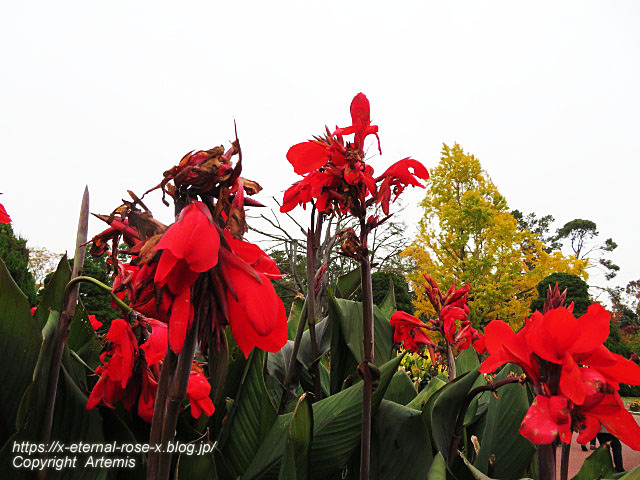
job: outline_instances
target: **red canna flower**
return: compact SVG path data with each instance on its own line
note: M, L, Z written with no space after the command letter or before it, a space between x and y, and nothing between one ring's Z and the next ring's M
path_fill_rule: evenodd
M297 144L291 147L288 151L286 156L288 161L293 165L295 174L304 175L322 167L332 159L332 146L318 141L309 141Z
M254 347L271 352L277 352L285 344L288 337L288 329L286 319L286 312L282 300L278 297L272 284L264 274L253 271L253 275L248 271L240 267L237 263L223 262L222 267L227 286L226 293L226 299L228 311L228 322L231 327L234 339L246 358Z
M237 240L226 230L224 230L224 237L232 251L252 267L255 271L263 274L271 279L281 279L282 275L275 261L264 252L260 247L245 240Z
M425 180L429 179L429 174L426 168L419 162L410 158L406 158L397 162L388 168L376 181L383 180L378 191L377 202L381 204L385 214L389 215L389 203L391 199L392 189L395 196L393 200L394 202L408 185L425 188L415 177ZM413 174L408 170L413 169Z
M175 296L171 306L171 315L169 321L169 345L174 352L178 353L182 350L188 329L193 321L194 310L191 300L191 287L200 274L213 268L218 262L218 252L220 248L220 239L217 227L214 223L209 211L205 204L201 202L193 202L182 210L176 222L169 227L155 247L155 250L163 251L155 271L154 283L159 287L167 286L170 293Z
M103 322L98 321L95 315L88 315L89 320L91 325L94 330L98 330L103 324Z
M294 145L288 151L287 158L296 173L305 176L285 192L280 212L287 212L299 205L304 206L315 198L315 206L318 211L343 215L348 213L356 217L365 217L367 208L375 201L381 202L387 215L392 189L397 198L407 185L422 186L416 178L427 179L428 173L424 166L415 160L407 158L398 162L387 170L381 177L374 178L374 169L364 161L364 142L367 136L373 134L378 140L378 150L381 152L377 126L371 125L369 100L361 92L353 98L350 109L353 125L337 129L331 134L328 129L324 137L316 137L312 140ZM354 143L345 143L342 136L354 134ZM378 193L377 182L382 182L382 193ZM411 167L413 173L408 172Z
M189 380L187 390L187 398L189 399L191 406L191 413L194 418L199 418L203 412L207 416L211 416L216 410L210 397L211 387L208 381L200 371L196 370L192 370Z
M570 442L572 431L579 431L578 442L584 443L592 439L599 430L601 423L612 433L633 448L640 450L640 429L629 413L625 410L618 394L619 383L640 384L640 367L618 355L609 352L603 344L609 334L609 314L599 304L592 304L586 314L577 319L571 314L571 310L563 307L549 309L545 314L534 313L523 328L516 335L505 322L493 321L485 328L486 344L491 356L481 365L480 372L488 373L507 363L515 363L522 367L538 394L522 423L520 432L534 444L547 444L553 442L558 435L564 443ZM545 373L540 375L544 365Z
M542 395L537 395L523 420L519 432L522 435L534 444L548 444L553 442L558 435L564 443L569 443L572 435L571 426L570 401L565 396L553 396L549 397Z
M168 346L168 337L167 326L166 324L155 319L150 318L148 320L152 330L146 342L139 347L144 351L147 365L151 366L161 361L165 356Z
M147 367L142 374L142 380L141 391L138 402L138 415L144 420L149 423L151 423L153 415L154 407L158 384L156 379L150 370Z
M355 146L359 151L363 151L365 137L373 133L378 141L378 148L381 155L380 141L378 135L378 126L371 125L370 116L370 104L366 96L362 93L358 93L353 99L350 107L350 111L352 119L352 125L344 128L336 128L334 135L344 136L345 135L355 134L354 139Z
M499 320L493 320L485 328L485 343L489 356L481 365L479 369L481 373L490 373L496 371L499 367L508 363L513 363L521 367L526 374L529 380L535 384L539 383L540 372L538 363L528 343L526 338L528 326L526 326L516 334L506 322Z
M431 340L425 333L428 328L426 324L417 318L403 311L396 311L391 318L391 323L394 328L394 343L402 343L405 349L413 353L419 353L422 347L426 345L435 346Z
M113 345L111 352L111 357L108 362L106 372L110 379L120 383L124 390L132 374L135 358L138 352L138 344L134 333L129 323L122 319L116 319L111 322L111 325L106 337Z
M561 365L560 391L577 404L582 404L588 391L581 374L579 364L586 365L612 376L612 380L619 382L624 380L640 383L640 368L632 363L623 362L602 345L609 335L609 314L600 304L592 304L588 309L586 314L577 319L565 308L552 309L544 315L537 312L531 318L527 341L534 353L544 360ZM617 366L623 367L620 374L616 374Z

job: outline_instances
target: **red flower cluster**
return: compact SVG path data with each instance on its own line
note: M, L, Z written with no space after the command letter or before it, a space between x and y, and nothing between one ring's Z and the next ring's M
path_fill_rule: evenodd
M349 213L357 217L365 215L366 207L375 201L381 204L384 212L388 215L389 202L393 191L396 199L408 184L424 188L417 178L424 180L430 178L426 168L418 161L408 158L399 161L390 167L380 177L374 178L374 169L364 162L364 142L367 135L374 134L378 140L378 148L381 153L377 126L371 125L369 101L364 94L360 93L354 97L351 106L352 125L344 128L337 128L332 134L327 128L325 137L316 137L312 140L292 146L287 153L287 159L293 166L295 172L305 177L285 191L281 212L287 212L299 205L306 206L312 199L316 199L316 208L321 212L345 214ZM345 143L342 136L354 134L354 143ZM377 183L382 182L379 190Z
M455 282L444 296L433 278L425 275L427 283L425 287L426 295L438 315L438 319L431 319L426 323L411 315L400 311L393 314L391 322L395 329L394 336L395 343L404 343L404 348L411 352L417 352L422 345L434 345L425 334L428 330L441 333L448 343L459 350L464 350L472 346L479 353L485 352L485 337L473 327L467 317L469 313L468 298L469 285L457 289ZM460 327L458 330L458 322L460 322Z
M391 318L391 323L394 328L394 342L400 344L408 351L412 353L420 353L422 347L429 345L434 347L435 345L426 333L428 329L427 325L417 318L403 311L396 311Z
M577 319L572 315L572 307L551 309L545 315L535 312L517 334L504 322L496 320L488 324L485 330L487 349L491 355L481 364L480 372L491 373L503 364L512 363L519 365L533 384L537 396L522 423L520 433L535 444L550 444L558 435L565 444L570 442L573 430L579 432L578 442L585 443L591 440L599 430L601 422L613 434L636 450L640 450L640 429L631 416L624 408L618 392L620 383L640 385L640 367L631 361L609 351L603 344L609 335L610 321L609 313L600 304L592 304L586 314Z
M285 308L269 279L281 277L275 262L257 246L241 239L246 227L244 220L244 206L260 204L245 197L260 191L259 184L241 177L241 157L237 139L226 153L221 146L205 151L187 154L178 165L165 172L163 181L156 187L174 198L180 210L175 223L167 227L156 221L141 200L131 192L133 202L127 201L110 215L96 216L109 224L109 228L93 238L92 255L103 255L112 243L112 253L107 262L114 268L113 292L142 316L139 328L121 320L112 323L107 338L111 345L103 355L103 364L97 372L102 376L91 393L88 409L100 403L108 405L120 400L129 408L138 397L139 413L143 418L151 418L160 364L169 347L176 355L183 351L188 334L197 322L201 352L209 348L210 340L219 345L225 326L230 325L236 343L247 358L254 347L275 353L286 343L288 332ZM210 397L211 387L198 367L193 367L187 391L194 416L213 413ZM118 246L121 239L130 247L125 253L133 258L126 265L118 261ZM152 334L139 348L137 338L145 341L147 324L153 326ZM231 157L238 153L240 157L234 168L231 164Z
M152 419L161 363L167 349L167 325L154 319L148 319L147 326L140 324L138 329L144 334L148 334L147 327L152 329L145 343L139 346L134 329L126 320L117 319L112 321L106 337L112 346L101 355L102 365L95 370L100 376L89 397L86 408L89 410L100 404L112 408L115 402L122 401L125 408L131 410L137 399L137 411L139 416L149 423ZM211 387L198 366L194 365L188 385L188 397L191 402L192 415L197 419L203 411L209 417L215 410L209 394Z
M7 212L5 208L1 203L0 206L0 223L11 223L11 219Z

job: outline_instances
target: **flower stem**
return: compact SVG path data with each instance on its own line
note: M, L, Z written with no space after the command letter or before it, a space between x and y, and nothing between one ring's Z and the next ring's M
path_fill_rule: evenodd
M448 342L446 342L447 346L447 353L448 375L448 381L450 382L454 380L457 376L455 358L453 354L453 350L451 344Z
M567 480L568 478L569 459L570 455L570 444L562 443L561 452L561 480Z
M189 380L197 342L200 317L200 312L196 309L194 321L188 333L182 350L177 357L177 363L173 377L170 379L167 393L165 410L162 428L161 442L163 446L163 450L166 452L167 446L175 437L177 422L180 411L180 407L186 395ZM158 461L157 480L168 480L170 476L172 453L162 453L159 457Z
M65 295L73 288L75 284L83 282L91 283L99 287L108 292L111 296L113 301L119 305L127 314L131 313L133 309L119 298L113 291L109 286L92 277L86 276L77 276L69 281L65 288Z
M541 445L537 445L538 453L538 468L539 480L556 480L556 446L555 441L549 444Z
M57 389L62 357L68 334L70 322L75 313L79 294L79 285L75 285L72 289L65 289L64 302L64 310L59 319L58 329L55 339L54 349L48 374L47 389L44 410L44 417L41 429L41 442L45 444L49 442L51 434ZM76 247L74 257L74 263L71 275L72 279L78 277L83 268L85 255L88 230L89 202L89 188L85 187L81 205L76 240Z
M307 322L309 329L312 358L313 360L310 366L310 372L313 380L315 401L322 400L322 390L320 380L318 350L316 331L316 303L315 294L316 252L317 248L315 231L309 230L307 233L307 263L306 267L307 281L307 295L306 299L307 307ZM322 216L318 214L318 225L320 225Z
M373 362L374 354L373 296L372 289L371 267L367 244L367 231L363 218L361 224L361 246L362 250L361 267L361 278L363 313L363 339L364 345L363 372L363 396L362 419L360 480L369 480L370 460L371 424L371 401L373 386L372 376L368 365Z
M149 453L148 459L147 476L147 480L156 480L160 454L155 449L155 445L160 444L162 436L162 427L164 419L166 403L170 379L172 378L175 371L176 361L177 356L169 347L164 357L155 399L150 436L149 444L154 447Z

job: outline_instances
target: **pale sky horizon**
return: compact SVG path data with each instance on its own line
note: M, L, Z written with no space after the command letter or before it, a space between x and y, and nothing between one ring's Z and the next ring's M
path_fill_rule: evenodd
M0 153L2 160L0 199L12 217L14 229L34 246L72 252L80 200L85 184L90 187L92 212L109 213L130 189L140 194L160 181L163 171L176 164L186 152L230 143L235 118L244 156L244 175L265 187L258 199L268 204L298 178L284 156L290 146L323 132L324 126L348 125L350 98L363 91L371 101L373 123L379 125L383 156L371 160L377 171L408 155L432 168L438 163L442 143L457 143L476 156L513 209L555 216L554 230L574 217L596 221L602 241L611 236L620 246L608 257L622 268L610 285L623 285L640 277L639 241L640 223L632 213L639 200L640 104L640 4L632 1L510 2L383 2L225 2L33 2L5 2L0 9L0 58L6 70L0 78ZM149 205L160 220L170 223L172 210L162 207L158 196ZM409 204L418 204L424 192L415 189L406 196ZM414 207L403 219L415 225L420 214ZM101 222L91 220L90 236L102 230Z

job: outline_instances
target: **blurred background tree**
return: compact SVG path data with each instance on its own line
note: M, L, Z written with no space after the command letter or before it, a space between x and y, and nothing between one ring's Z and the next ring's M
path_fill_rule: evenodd
M8 270L16 283L27 297L31 306L35 306L36 294L36 283L32 274L29 270L29 250L26 245L28 240L15 235L11 224L0 224L0 225L0 257L4 262Z

